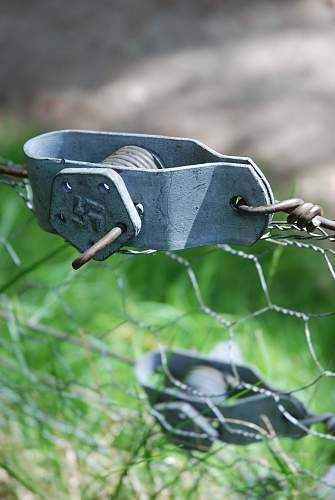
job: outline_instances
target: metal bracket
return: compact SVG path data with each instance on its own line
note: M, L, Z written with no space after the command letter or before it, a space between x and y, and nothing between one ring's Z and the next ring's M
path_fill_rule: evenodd
M309 427L315 423L325 422L329 431L335 431L333 414L314 415L293 395L277 390L267 383L259 372L252 366L232 360L221 360L182 350L170 350L165 353L163 365L162 353L158 351L149 352L136 364L135 371L137 380L147 394L154 416L173 440L186 447L204 450L208 450L214 440L240 445L246 445L260 440L269 434L268 422L273 433L277 436L299 438L306 435ZM213 376L214 371L224 380L235 379L235 383L220 386ZM156 376L164 377L159 384L154 382ZM202 376L200 392L193 387L199 387L199 375Z
M72 243L79 251L84 251L104 236L109 229L121 223L128 229L115 242L99 252L96 256L96 260L104 260L123 245L137 237L141 228L141 219L130 196L122 178L118 173L109 168L67 168L62 170L55 176L52 187L50 214L50 223L56 232Z
M236 196L240 196L251 205L261 205L273 202L271 189L263 174L251 159L221 155L195 140L155 136L67 130L44 134L29 140L24 147L28 162L28 173L33 192L34 206L39 223L45 230L58 233L80 250L86 249L90 241L96 241L102 233L101 228L118 222L129 223L131 230L120 243L144 249L172 250L225 242L250 245L257 241L267 229L270 215L261 215L250 218L234 209L231 202ZM111 167L101 162L109 155L125 145L139 146L151 152L164 165L164 169L127 168L121 165ZM105 251L98 254L96 258L104 259L121 245L113 244ZM142 205L144 212L140 222L135 212L134 205ZM66 191L66 176L70 176L74 185L72 191ZM104 182L112 187L108 193L95 188ZM61 212L64 217L63 223L56 219ZM117 218L125 215L126 222Z

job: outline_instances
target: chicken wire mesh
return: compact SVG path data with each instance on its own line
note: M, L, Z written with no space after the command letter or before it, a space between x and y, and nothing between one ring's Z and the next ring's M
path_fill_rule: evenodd
M332 343L334 316L332 293L335 279L333 237L320 227L311 234L285 222L275 221L260 242L249 250L225 245L179 252L162 252L152 255L116 255L104 263L94 263L77 273L70 270L70 248L56 237L42 233L35 225L28 180L2 175L0 242L2 247L1 326L0 466L2 473L1 484L6 485L6 494L40 498L200 498L210 495L214 497L282 498L302 495L312 498L334 497L335 489L328 471L334 457L334 436L320 424L311 428L303 425L281 406L276 394L272 393L280 412L308 435L299 440L277 438L269 421L261 433L245 420L246 433L257 433L259 443L244 448L215 441L209 451L186 450L172 441L155 419L156 415L134 375L134 365L145 352L159 348L165 377L171 386L193 394L195 390L171 374L167 361L169 348L180 348L207 354L222 340L241 349L245 361L257 367L271 383L289 394L296 395L316 413L331 412L335 409L333 377L335 365ZM212 394L196 393L224 425L229 424ZM253 386L252 391L261 393L264 389ZM23 199L25 205L20 204L15 193ZM165 429L183 434L182 429Z

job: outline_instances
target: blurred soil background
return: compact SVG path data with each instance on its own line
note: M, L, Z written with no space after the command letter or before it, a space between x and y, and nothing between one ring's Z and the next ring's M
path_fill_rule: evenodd
M335 8L330 0L187 0L182 2L167 0L139 2L135 0L84 0L80 2L64 0L2 0L0 6L0 119L2 128L34 126L38 131L59 128L99 129L193 137L226 154L252 156L267 173L273 182L296 179L294 193L325 203L333 203L335 145Z

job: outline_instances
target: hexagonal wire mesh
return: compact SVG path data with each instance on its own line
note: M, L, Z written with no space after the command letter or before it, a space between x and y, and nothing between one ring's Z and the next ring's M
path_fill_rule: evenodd
M256 435L260 443L244 448L217 443L204 454L173 444L155 421L155 414L134 377L133 365L147 350L160 349L163 373L157 375L157 385L164 379L174 388L200 397L223 425L230 425L211 394L202 394L175 377L168 368L168 350L175 347L207 353L222 339L242 349L245 362L252 363L264 373L269 381L287 393L297 395L317 412L335 411L333 384L334 368L332 333L335 311L331 311L333 283L335 279L333 237L321 228L310 234L282 221L273 221L268 232L251 251L225 245L183 252L162 252L156 255L118 255L103 263L95 263L78 273L69 270L69 259L62 254L70 249L33 226L34 218L5 190L4 185L12 186L28 207L32 208L28 181L3 175L0 182L3 186L1 240L3 254L0 316L2 327L0 342L1 369L0 414L0 433L2 445L0 467L21 492L30 491L32 496L55 498L119 498L121 494L147 498L199 495L269 495L313 493L314 497L330 494L331 482L324 476L331 461L335 437L320 427L305 427L279 403L277 393L241 382L241 389L267 394L274 398L282 415L308 435L302 440L278 440L269 421L261 430L245 420L244 432ZM186 431L175 427L172 433L184 436ZM45 245L53 246L45 255Z

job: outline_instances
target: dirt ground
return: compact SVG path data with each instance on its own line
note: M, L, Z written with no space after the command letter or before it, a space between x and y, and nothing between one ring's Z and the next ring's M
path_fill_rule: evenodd
M74 1L62 0L2 0L0 6L0 117L14 116L47 129L60 128L80 128L165 134L198 138L223 153L249 155L274 176L298 177L298 194L331 202L335 188L335 9L330 0L187 0L183 1L89 0Z

